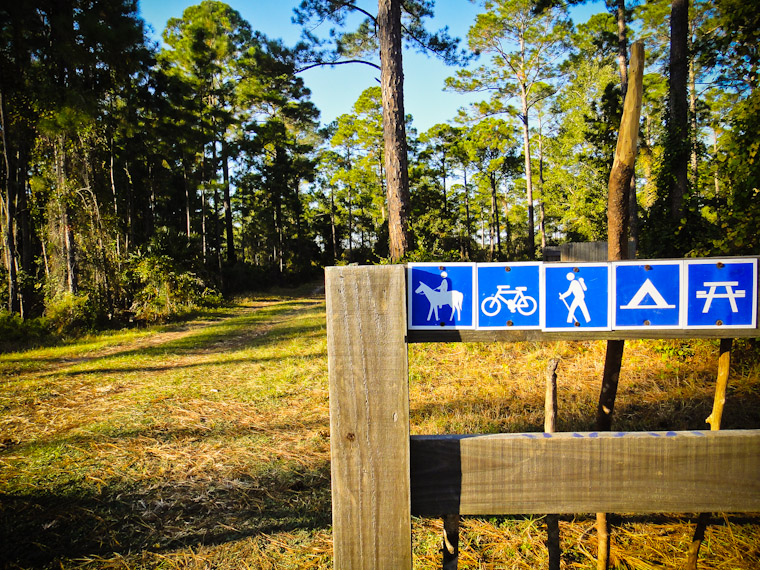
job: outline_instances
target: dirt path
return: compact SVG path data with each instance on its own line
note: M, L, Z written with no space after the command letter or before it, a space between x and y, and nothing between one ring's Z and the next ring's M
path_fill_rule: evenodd
M156 348L201 333L210 327L222 325L228 321L247 317L262 309L286 302L282 297L262 300L248 301L233 306L219 316L196 319L167 326L167 330L154 332L148 331L135 337L127 338L114 338L114 343L106 346L102 346L77 356L65 356L45 358L36 358L30 355L29 360L19 359L22 363L17 367L7 363L0 375L11 376L18 380L33 376L47 376L66 373L67 369L104 358L109 358L146 349ZM300 307L277 316L271 320L264 320L232 338L225 338L215 341L212 345L193 350L194 357L224 350L231 350L244 345L253 339L262 336L276 324L291 317L306 307ZM312 296L303 299L310 307L320 302L322 290L314 290Z

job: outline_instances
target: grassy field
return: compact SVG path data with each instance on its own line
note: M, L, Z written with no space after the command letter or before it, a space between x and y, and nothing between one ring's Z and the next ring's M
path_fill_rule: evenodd
M113 332L53 347L0 355L0 565L4 568L331 568L329 430L324 300L313 286L295 292L254 296L183 323L148 329ZM558 431L592 430L605 344L597 342L557 343L410 345L411 426L413 434L542 431L543 421L544 373L549 359L560 358ZM619 430L703 429L711 408L717 359L717 342L628 342L614 421ZM464 518L461 539L460 569L546 567L545 526L541 517ZM693 531L693 513L651 516L614 515L612 558L614 567L628 569L680 568ZM701 552L700 568L757 570L760 566L760 516L715 514ZM749 340L736 343L723 428L760 428L760 346ZM595 569L594 515L561 518L563 567ZM413 520L415 569L440 568L440 520Z

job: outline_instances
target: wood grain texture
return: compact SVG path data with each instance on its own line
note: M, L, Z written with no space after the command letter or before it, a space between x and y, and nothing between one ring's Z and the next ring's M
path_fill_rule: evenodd
M438 515L455 512L468 515L610 512L633 513L716 511L727 512L760 512L760 429L713 432L604 433L584 434L505 434L481 436L416 436L412 438L412 512L417 515Z
M407 338L409 343L432 342L522 342L526 341L537 342L602 340L666 339L725 338L755 338L760 337L760 329L691 329L687 330L667 329L654 329L650 331L645 329L632 330L559 332L545 332L537 330L409 330Z
M335 267L326 269L326 286L333 515L334 568L347 570L401 569L411 568L411 533L409 467L409 410L405 296L406 273L403 266L378 267Z

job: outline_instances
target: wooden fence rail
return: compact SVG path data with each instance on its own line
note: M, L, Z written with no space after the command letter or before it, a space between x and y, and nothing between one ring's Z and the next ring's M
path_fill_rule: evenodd
M598 434L519 434L480 436L410 436L407 343L425 340L562 340L567 334L536 331L448 331L431 335L425 331L407 332L405 270L404 266L336 267L326 269L326 282L333 516L334 567L347 570L411 570L411 515L606 512L694 512L699 511L760 512L760 431ZM656 338L683 338L731 336L758 336L757 330L661 331ZM583 338L647 338L645 331L586 333Z

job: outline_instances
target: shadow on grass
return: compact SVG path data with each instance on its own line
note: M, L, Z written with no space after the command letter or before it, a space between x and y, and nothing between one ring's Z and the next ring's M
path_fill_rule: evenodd
M168 355L189 356L220 354L247 349L264 347L292 339L312 337L316 339L324 334L325 326L320 323L309 325L298 324L281 325L278 318L290 314L295 310L309 310L319 306L322 302L298 302L296 308L291 304L283 304L262 316L257 313L247 316L230 318L207 326L193 334L151 346L145 346L115 351L104 355L68 359L64 357L44 358L34 358L37 371L45 371L38 377L53 376L59 377L98 374L138 372L157 372L173 369L212 365L216 362L205 361L187 365L168 364L160 366L140 365L105 368L77 369L81 365L93 363L98 365L118 361L127 361L131 358L138 358L143 362L152 358L161 359ZM18 359L6 358L0 365L7 369L0 372L13 382L14 375L25 371L14 369L14 364L30 365L29 358L21 354ZM281 357L259 359L243 358L239 362L270 361ZM235 360L219 360L220 365L232 364ZM182 327L171 332L181 332L187 328ZM58 365L51 370L49 365Z
M150 485L119 481L109 484L98 493L79 494L62 492L56 494L0 495L0 568L44 568L61 567L61 561L97 556L123 555L142 551L161 552L189 546L212 545L268 533L324 529L330 526L330 488L329 463L323 462L309 468L293 462L278 462L253 475L243 475L232 480L216 481L211 480L157 481Z

